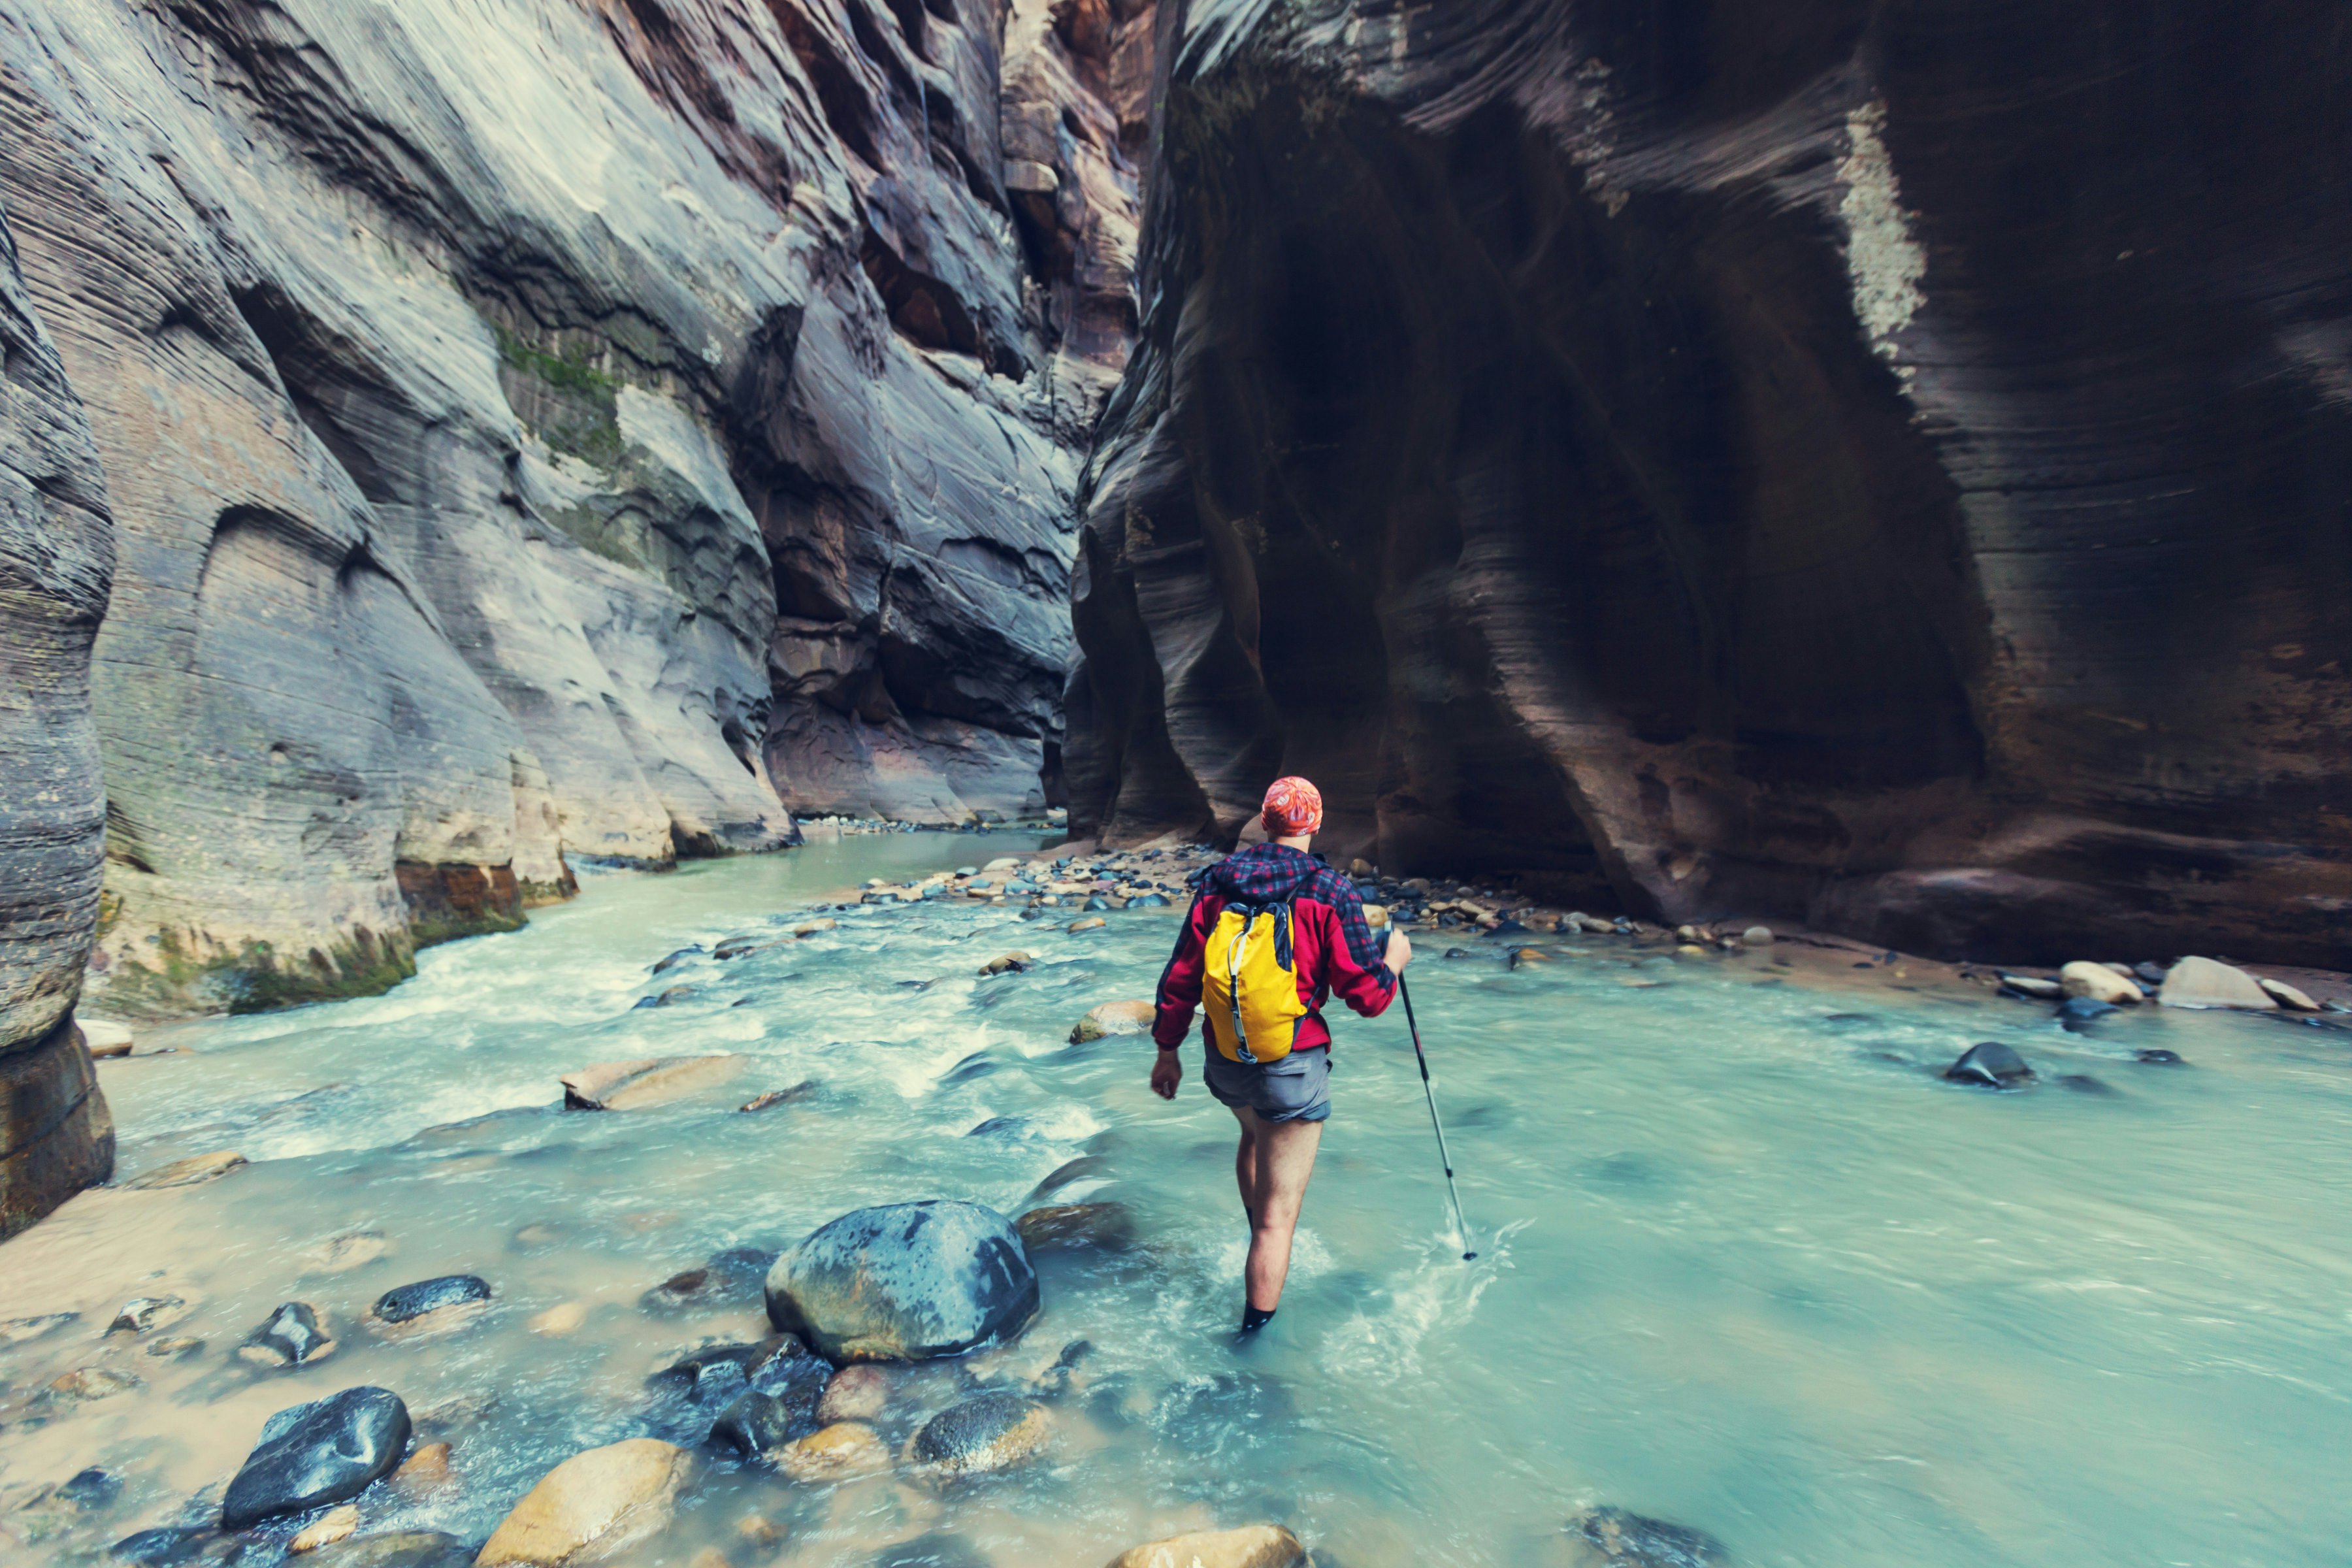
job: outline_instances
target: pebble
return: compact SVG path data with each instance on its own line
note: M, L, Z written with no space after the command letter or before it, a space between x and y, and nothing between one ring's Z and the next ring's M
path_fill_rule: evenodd
M2005 993L2028 999L2057 1001L2066 994L2058 981L2005 973L1999 974L2000 985Z
M1069 934L1079 934L1090 931L1107 929L1108 921L1100 916L1094 916L1071 922L1066 929Z
M2168 1066L2186 1065L2185 1059L2170 1049L2150 1047L2137 1050L2135 1059L2141 1064Z
M828 916L801 922L792 927L789 934L795 939L803 939L838 928L838 921Z
M272 1367L295 1366L323 1359L333 1352L337 1342L323 1330L314 1308L306 1302L291 1301L282 1304L269 1319L253 1331L238 1347L238 1358L257 1364Z
M307 1252L304 1260L310 1268L323 1272L343 1272L363 1266L386 1255L390 1249L389 1240L381 1232L361 1231L342 1234L331 1237Z
M347 1503L332 1509L299 1531L288 1542L287 1551L289 1555L303 1555L348 1538L356 1532L360 1522L359 1510L353 1505Z
M1942 1074L1948 1080L2005 1089L2034 1078L2033 1071L2011 1047L2000 1042L1982 1042L1971 1047Z
M791 1479L806 1484L821 1484L884 1470L891 1465L887 1448L874 1428L860 1422L842 1420L785 1445L772 1456L779 1469Z
M1761 925L1748 927L1742 933L1741 940L1747 946L1769 946L1775 942L1775 935L1770 928Z
M530 1332L546 1337L565 1337L576 1332L584 1326L589 1315L589 1305L579 1300L562 1303L532 1316L526 1324Z
M1303 1545L1288 1529L1274 1524L1258 1524L1232 1530L1188 1533L1132 1547L1112 1561L1108 1568L1301 1568L1308 1560Z
M242 1530L262 1520L347 1500L394 1468L410 1436L411 1422L404 1404L391 1390L360 1385L326 1399L278 1411L263 1427L261 1438L229 1485L221 1508L223 1527Z
M1521 947L1511 951L1508 956L1508 967L1515 970L1522 967L1550 963L1550 955L1539 949L1529 947Z
M593 1546L597 1558L607 1558L667 1529L674 1513L676 1499L692 1470L691 1456L673 1445L649 1438L634 1438L575 1454L551 1470L502 1520L475 1558L476 1568L499 1568L510 1564L554 1568Z
M1137 999L1105 1003L1097 1005L1086 1014L1071 1031L1068 1039L1073 1044L1085 1043L1111 1037L1143 1033L1151 1027L1156 1014L1153 1002Z
M1033 966L1035 961L1028 952L1017 950L999 955L982 966L978 973L983 976L1010 973L1022 973Z
M130 1024L118 1020L82 1016L76 1019L85 1045L93 1058L103 1059L126 1057L131 1054L134 1042L134 1031Z
M150 1342L144 1349L145 1355L161 1360L177 1361L186 1359L201 1352L204 1343L201 1339L187 1337L164 1337Z
M908 1457L924 1476L942 1479L999 1471L1030 1460L1043 1452L1053 1433L1053 1416L1044 1405L1011 1394L983 1394L935 1415L919 1428L908 1446Z
M248 1163L245 1156L233 1151L223 1151L190 1157L166 1164L126 1184L126 1190L142 1191L162 1190L194 1185L214 1180Z

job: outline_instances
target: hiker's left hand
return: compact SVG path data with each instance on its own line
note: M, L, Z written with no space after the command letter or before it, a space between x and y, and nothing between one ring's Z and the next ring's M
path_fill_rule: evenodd
M1168 1050L1158 1051L1150 1075L1150 1089L1163 1100L1174 1100L1181 1081L1181 1066L1178 1053Z

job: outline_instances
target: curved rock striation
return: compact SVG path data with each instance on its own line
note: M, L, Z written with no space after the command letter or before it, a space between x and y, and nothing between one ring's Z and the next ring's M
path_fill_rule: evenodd
M89 413L122 544L112 608L96 642L95 710L107 766L108 917L93 980L118 1013L253 1007L380 989L406 974L422 942L518 924L527 905L570 891L566 856L646 866L789 842L794 809L951 819L1043 805L1056 775L1076 461L1123 357L1136 178L1095 37L1033 0L531 2L490 16L451 0L382 8L304 0L141 6L0 3L0 195L16 226L28 291ZM1068 199L1015 201L1050 179Z
M1075 830L1130 843L1168 832L1234 837L1277 771L1313 775L1331 805L1328 847L1397 870L1519 868L1668 922L1746 911L1793 916L1921 952L2062 959L2094 937L2120 952L2260 951L2304 963L2352 963L2352 819L2337 769L2352 721L2352 230L2344 79L2352 37L2315 2L2246 18L2099 4L1638 5L1630 0L1463 0L1444 5L1168 0L1157 46L1162 80L1140 266L1141 337L1086 476L1066 761Z
M115 555L107 492L80 406L22 288L13 233L0 205L0 1238L15 1233L113 1168L113 1126L88 1051L71 1018L99 913L104 808L98 742L89 702L90 649L106 607Z

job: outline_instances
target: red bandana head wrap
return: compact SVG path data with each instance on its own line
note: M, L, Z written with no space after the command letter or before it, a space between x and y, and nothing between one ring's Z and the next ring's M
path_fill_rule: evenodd
M1322 801L1317 787L1301 776L1286 776L1276 781L1265 793L1262 812L1263 826L1271 838L1311 835L1320 830L1323 816Z

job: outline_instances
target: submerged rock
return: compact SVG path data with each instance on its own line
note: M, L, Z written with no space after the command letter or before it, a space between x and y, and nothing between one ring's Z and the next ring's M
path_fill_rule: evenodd
M2118 1092L2103 1080L2092 1076L2078 1074L2061 1075L2055 1081L2060 1088L2074 1092L2095 1097L2113 1097Z
M2002 994L2027 999L2057 1001L2065 994L2062 984L2057 981L2003 973L1998 977Z
M649 1438L635 1438L581 1452L562 1462L520 1500L499 1524L474 1559L477 1568L501 1568L509 1564L551 1568L568 1562L593 1546L598 1558L607 1557L665 1529L673 1516L677 1497L692 1470L691 1456L675 1446Z
M1643 1516L1618 1508L1605 1507L1589 1510L1571 1525L1572 1535L1585 1550L1585 1561L1598 1568L1711 1568L1726 1560L1724 1545L1702 1531Z
M819 1420L828 1425L847 1421L871 1421L882 1415L889 1404L890 1377L877 1366L867 1363L854 1363L835 1371L826 1384L818 1410Z
M2141 1064L2168 1066L2185 1065L2185 1059L2174 1051L2163 1048L2145 1048L2137 1052L2135 1059Z
M332 1509L302 1528L287 1543L289 1556L304 1555L349 1538L356 1532L360 1522L359 1510L354 1506L347 1503Z
M2069 996L2060 1005L2056 1013L2063 1026L2073 1031L2094 1021L2115 1015L2119 1009L2116 1005L2083 996Z
M2210 959L2193 956L2181 958L2168 973L2158 998L2166 1006L2208 1009L2275 1010L2279 1005L2250 974L2231 965Z
M222 1503L222 1523L226 1529L244 1529L265 1519L348 1500L398 1465L412 1431L408 1411L397 1394L380 1387L360 1386L322 1400L278 1412L264 1426L260 1440L231 1482Z
M1053 1433L1053 1417L1044 1405L1012 1394L983 1394L940 1413L922 1425L908 1446L908 1458L931 1479L947 1479L993 1472L1030 1460L1043 1451Z
M742 1056L728 1055L684 1056L596 1064L562 1077L566 1110L624 1110L662 1104L731 1080L745 1064Z
M1030 953L1017 950L999 955L982 966L978 973L983 976L1024 972L1033 966L1035 961Z
M0 1347L14 1346L51 1333L79 1319L79 1312L65 1311L0 1321Z
M481 1311L493 1296L490 1286L477 1275L452 1275L418 1281L386 1291L373 1306L370 1316L380 1325L409 1334L456 1326Z
M816 1080L803 1080L786 1089L763 1091L737 1109L742 1113L757 1113L782 1105L803 1101L815 1096L820 1087Z
M108 1338L119 1333L141 1334L170 1324L186 1316L191 1308L184 1298L176 1294L136 1298L125 1302L106 1331Z
M820 1484L887 1469L890 1464L888 1449L874 1428L858 1421L840 1421L782 1447L772 1457L779 1468L790 1479L806 1484Z
M333 1352L337 1342L324 1331L314 1308L304 1301L285 1302L241 1343L237 1352L240 1359L267 1366L280 1367L300 1365L324 1358Z
M211 1527L163 1527L140 1531L113 1543L107 1553L110 1562L144 1568L194 1568L197 1564L231 1563L243 1554L245 1542Z
M1116 1251L1131 1246L1135 1238L1133 1214L1122 1204L1107 1201L1050 1206L1028 1210L1014 1223L1025 1247L1032 1251L1052 1247L1091 1247Z
M1113 1560L1108 1568L1298 1568L1308 1561L1303 1545L1290 1531L1276 1524L1260 1524L1224 1531L1198 1532L1168 1538L1130 1548Z
M186 1158L158 1168L125 1184L126 1190L147 1191L182 1187L209 1182L249 1163L244 1155L232 1151L223 1151Z
M304 1568L462 1568L471 1561L471 1552L457 1537L433 1531L402 1531L355 1536L319 1550L308 1559Z
M2005 1089L2033 1079L2034 1072L2011 1047L2000 1042L1983 1042L1970 1047L1942 1074L1948 1080Z
M958 1353L1016 1334L1038 1310L1038 1286L1016 1229L996 1211L965 1202L935 1200L860 1209L827 1224L779 1260L768 1278L765 1295L772 1321L783 1331L803 1333L814 1349L832 1362L920 1359Z
M720 1413L709 1432L709 1441L750 1457L765 1453L816 1430L821 1424L817 1414L833 1371L829 1363L808 1352L797 1340L787 1338L784 1347L748 1372L748 1385Z

